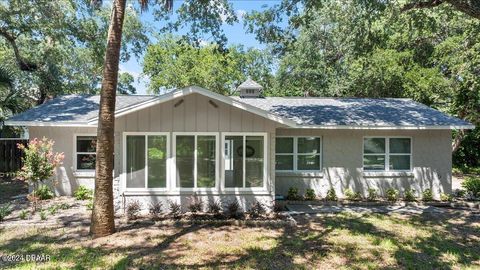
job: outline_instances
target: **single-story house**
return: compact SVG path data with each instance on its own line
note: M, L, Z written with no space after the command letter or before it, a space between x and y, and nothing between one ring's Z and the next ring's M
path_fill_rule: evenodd
M308 188L313 189L318 196L324 197L330 188L334 188L339 196L348 188L366 195L368 188L376 188L381 195L390 187L403 191L411 187L419 192L430 188L437 198L441 192L452 193L452 156L451 151L452 129L474 129L471 124L409 99L389 98L376 99L364 98L265 97L261 95L261 87L249 79L238 88L240 96L225 96L194 86L176 90L162 95L146 95L116 96L114 192L117 209L123 207L128 200L139 200L148 206L148 202L174 200L184 203L194 194L207 200L216 199L225 201L236 197L246 208L255 200L270 204L277 196L286 196L290 187L297 187L301 194ZM98 95L67 95L55 98L42 105L8 119L7 125L27 127L31 138L46 137L55 140L54 151L66 153L63 165L57 169L55 190L57 194L71 195L80 184L93 188L94 182L95 154L99 99Z

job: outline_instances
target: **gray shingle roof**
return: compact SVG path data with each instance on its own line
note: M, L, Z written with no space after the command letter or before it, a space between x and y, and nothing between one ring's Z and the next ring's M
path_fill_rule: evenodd
M97 95L67 95L55 98L41 105L31 109L23 113L14 116L8 119L10 121L46 122L54 123L57 122L86 122L90 119L94 118L98 116L99 103L100 97ZM117 95L116 110L118 110L154 99L157 96L127 96Z
M269 112L289 119L300 125L336 126L340 125L349 126L373 126L383 127L406 126L466 126L472 124L457 118L449 116L441 112L409 99L403 99L385 98L381 99L359 98L312 98L290 97L271 97L252 99L243 99L239 97L233 97L235 99Z
M271 114L288 120L293 123L288 125L313 126L350 126L362 128L367 127L439 127L443 128L452 127L473 128L470 123L448 115L424 105L408 99L395 99L389 98L379 99L357 98L318 98L284 97L251 98L245 99L238 97L229 97L234 100L259 109L261 116L265 111ZM32 125L29 123L53 124L63 123L70 124L87 124L97 117L99 105L99 96L87 95L69 95L55 98L42 105L12 117L8 119L7 124L18 125ZM175 98L175 93L187 90L180 90L160 96L150 95L139 96L135 95L129 96L117 96L116 110L128 112L128 108L135 108L143 104L149 103L154 104L157 100ZM203 89L195 92L215 98L230 99Z

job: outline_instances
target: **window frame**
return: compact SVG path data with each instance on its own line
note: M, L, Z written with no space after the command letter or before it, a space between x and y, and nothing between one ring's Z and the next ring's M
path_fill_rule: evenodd
M91 136L97 137L97 134L95 133L75 133L74 136L73 141L74 139L73 148L73 167L75 172L95 173L95 169L79 169L77 166L77 159L79 154L86 154L91 155L89 154L94 154L96 159L96 152L77 152L77 138L80 137L93 137Z
M266 191L267 189L268 170L269 156L268 145L269 141L267 132L222 132L221 141L221 149L222 163L220 167L221 173L221 189L225 191L243 192L246 191ZM243 136L243 154L245 157L246 149L246 137L249 136L259 137L263 137L263 151L264 155L263 172L263 185L260 187L246 187L246 160L243 156L243 164L242 168L243 172L243 187L225 187L225 163L226 159L225 152L225 138L228 136Z
M376 172L412 172L413 168L413 140L411 136L364 136L362 139L362 171L366 173L371 172L375 173ZM380 138L385 139L385 153L381 154L377 153L370 153L364 154L365 147L365 139L369 138ZM384 164L385 170L365 170L365 163L364 156L367 155L374 155L372 156L385 155L385 160ZM410 139L410 153L390 153L390 139L397 139L395 138L404 139ZM394 170L389 168L390 162L390 156L406 156L410 156L410 162L408 170Z
M172 151L172 163L171 161L172 174L171 178L172 184L172 188L169 190L180 191L218 191L220 179L219 171L220 167L220 157L219 153L220 145L220 140L219 132L172 132L172 145L171 143ZM215 187L197 187L197 173L197 148L198 144L197 139L198 136L215 136L215 154L216 152L215 161ZM195 136L194 153L194 187L192 188L178 187L177 184L176 151L176 136Z
M302 173L307 173L322 172L323 170L323 137L321 136L294 136L282 135L280 136L276 136L275 139L276 141L276 138L293 138L293 153L277 153L276 148L275 151L275 160L277 155L292 156L293 156L293 169L291 170L277 170L276 167L276 163L275 166L275 171L277 172ZM298 138L319 138L320 140L320 152L314 155L319 156L320 160L319 161L319 165L320 165L318 170L298 170L298 156L306 156L311 155L313 154L305 153L298 153Z
M165 191L169 190L170 186L171 162L170 143L170 132L123 132L122 140L122 150L123 176L123 190L128 191L146 191L144 190L153 191ZM166 173L166 186L161 188L148 188L148 136L166 136ZM127 146L127 136L145 136L145 179L143 188L131 188L127 187L127 152L126 154Z

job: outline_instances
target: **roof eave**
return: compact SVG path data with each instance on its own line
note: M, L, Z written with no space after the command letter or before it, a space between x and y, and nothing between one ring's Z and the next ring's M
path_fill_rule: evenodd
M293 128L304 129L344 129L348 130L352 129L375 130L456 130L469 129L473 129L476 127L473 125L447 125L431 126L433 125L427 126L372 126L350 125L298 125Z
M58 122L52 122L32 121L14 121L8 120L3 123L7 126L20 126L24 127L24 126L28 127L33 126L39 126L39 127L43 126L47 126L70 127L96 127L96 125L92 125L85 122L64 122L66 121Z

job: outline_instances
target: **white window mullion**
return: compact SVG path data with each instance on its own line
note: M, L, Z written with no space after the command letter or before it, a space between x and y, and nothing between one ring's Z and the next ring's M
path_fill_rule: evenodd
M194 188L197 188L197 154L198 156L197 147L197 135L195 135L194 138Z
M248 137L244 135L243 138L243 147L242 160L243 164L242 168L243 178L243 184L242 188L245 188L246 186L246 137Z
M145 169L145 176L144 187L147 188L148 188L148 137L149 136L145 135Z

